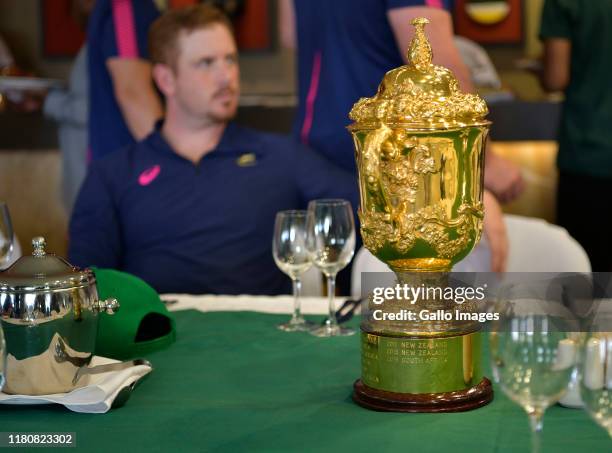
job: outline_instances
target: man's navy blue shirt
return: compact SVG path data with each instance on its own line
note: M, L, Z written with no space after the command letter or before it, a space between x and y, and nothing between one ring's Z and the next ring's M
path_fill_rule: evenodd
M209 153L196 165L175 153L157 129L144 140L92 163L76 204L70 226L69 260L76 265L116 268L141 277L161 293L276 294L289 293L290 279L278 270L272 257L271 245L275 215L280 210L305 208L311 199L337 197L349 199L355 208L358 202L357 183L354 176L334 166L315 152L288 138L254 131L229 124L217 148Z
M153 21L158 17L159 13L152 0L98 0L88 22L87 40L88 48L88 67L90 94L89 118L88 127L90 152L93 161L111 152L135 142L128 128L115 97L111 76L106 65L108 58L135 59L148 59L148 30Z
M298 57L298 85L299 105L294 126L294 136L302 142L311 146L338 165L350 171L355 171L355 163L352 138L346 128L350 123L348 115L354 103L361 97L373 96L386 72L405 64L387 17L388 11L397 8L413 6L449 7L449 0L294 0Z

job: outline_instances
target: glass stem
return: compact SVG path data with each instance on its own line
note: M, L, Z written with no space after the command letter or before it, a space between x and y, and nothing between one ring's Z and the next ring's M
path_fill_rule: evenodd
M292 319L292 322L296 322L302 320L301 309L301 303L300 299L301 293L301 278L297 277L293 279L293 285L294 307Z
M541 433L543 428L543 424L542 420L543 416L543 411L536 409L529 413L529 419L531 430L531 439L532 453L540 453L541 449Z
M334 302L335 290L335 281L336 275L328 275L327 278L327 287L329 306L329 316L326 324L329 329L334 329L338 326L337 322Z

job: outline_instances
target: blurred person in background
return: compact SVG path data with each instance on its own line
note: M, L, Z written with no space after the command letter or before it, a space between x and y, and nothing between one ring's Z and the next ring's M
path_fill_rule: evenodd
M405 55L414 33L411 20L418 17L426 17L431 20L427 28L427 35L434 51L434 63L449 68L455 75L463 91L475 92L469 72L454 42L452 19L446 0L288 0L280 0L280 39L285 47L297 49L298 77L298 110L293 133L299 140L312 146L337 164L355 172L354 152L351 138L345 128L349 123L348 114L354 103L361 97L373 95L386 72L406 63ZM487 152L485 184L502 202L511 201L522 192L524 185L519 169L515 165L491 152Z
M540 35L544 45L544 65L542 75L542 86L549 91L564 91L565 99L558 138L559 148L557 163L559 170L559 181L557 195L557 222L566 229L585 249L590 258L593 271L612 272L612 238L609 228L612 218L612 211L607 204L607 196L612 190L612 61L612 0L546 0L543 8Z
M0 76L4 76L9 75L14 62L12 54L2 35L0 35ZM0 113L6 108L7 104L6 94L0 91Z
M58 122L59 144L62 156L62 171L61 187L62 201L69 217L75 200L86 173L88 141L87 129L88 123L88 83L87 60L87 47L83 44L72 66L67 89L53 89L46 96L43 107L44 114ZM82 28L86 29L89 16L96 0L72 0L70 4L72 16Z
M298 107L293 134L302 142L311 146L338 165L352 172L356 171L352 138L345 128L349 124L348 113L358 98L375 94L385 73L406 63L405 55L415 31L410 22L417 17L426 17L431 21L426 30L434 53L434 63L449 68L455 75L463 91L474 92L469 70L463 62L454 42L452 19L445 0L280 0L280 39L284 46L297 49L298 79ZM524 182L517 166L488 150L485 162L485 186L502 202L512 201L524 190ZM508 244L500 208L485 206L489 217L485 223L492 259L491 266L494 271L504 271ZM497 204L494 197L486 196L485 201L488 205Z
M151 75L151 65L148 59L147 38L149 27L159 15L159 11L152 0L97 0L89 21L87 37L90 96L89 127L89 142L92 159L97 159L107 154L144 138L152 131L156 120L162 117L163 112L161 101L155 89Z
M31 112L39 110L41 107L45 93L38 90L26 90L13 88L0 91L0 111L7 109L23 112ZM23 70L17 63L7 41L0 34L0 76L13 77L31 77L35 75L32 71Z
M69 258L74 265L117 268L141 277L161 293L272 294L289 293L289 281L274 264L271 245L275 215L281 210L306 208L308 201L317 198L346 198L355 206L358 200L356 179L290 138L242 128L232 122L237 110L240 85L237 49L229 20L218 9L202 5L169 11L153 24L149 37L154 79L166 102L166 116L146 139L92 163L77 202L70 225Z
M486 50L479 44L462 36L454 35L454 43L458 50L462 59L469 71L470 75L470 79L474 87L483 88L489 88L498 90L502 88L502 84L498 73Z
M14 66L14 59L12 54L2 35L0 35L0 75L6 76L10 75Z

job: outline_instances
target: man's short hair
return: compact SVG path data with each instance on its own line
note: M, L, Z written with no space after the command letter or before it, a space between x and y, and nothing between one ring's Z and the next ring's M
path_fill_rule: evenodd
M182 32L189 33L218 24L224 25L233 33L233 28L229 19L222 11L215 7L208 4L202 4L169 10L159 17L152 25L149 31L149 52L151 60L153 64L164 64L175 68L179 52L178 43L178 38Z

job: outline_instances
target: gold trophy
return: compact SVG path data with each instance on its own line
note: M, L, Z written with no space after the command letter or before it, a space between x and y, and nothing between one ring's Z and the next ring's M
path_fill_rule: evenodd
M482 203L484 148L490 122L485 119L488 112L485 102L476 95L461 92L452 71L432 64L432 50L424 31L427 18L414 19L415 33L408 52L408 64L387 72L375 97L359 99L350 113L353 124L349 127L354 139L359 176L361 233L365 247L393 270L400 284L423 285L427 284L444 285L452 266L468 255L480 239L484 211ZM478 323L439 319L414 323L375 319L364 315L361 327L362 376L355 382L353 398L359 405L376 410L411 412L451 412L468 410L485 405L493 399L491 383L481 372L481 336ZM387 306L415 311L427 308L432 312L457 309L456 304L423 298L412 305L403 300L388 301ZM469 312L468 303L459 308ZM371 299L363 312L372 308Z

